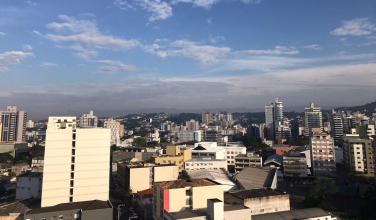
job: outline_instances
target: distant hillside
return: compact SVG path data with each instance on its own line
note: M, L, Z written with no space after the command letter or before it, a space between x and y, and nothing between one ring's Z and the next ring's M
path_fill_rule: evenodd
M353 112L360 111L372 112L375 111L376 107L376 101L374 102L368 103L363 105L357 106L347 107L343 107L337 108L334 110L349 110Z

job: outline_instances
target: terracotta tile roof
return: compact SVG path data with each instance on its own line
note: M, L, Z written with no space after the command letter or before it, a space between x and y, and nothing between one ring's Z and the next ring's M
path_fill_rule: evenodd
M214 185L221 185L209 179L192 179L190 180L179 180L163 182L154 183L158 186L164 189L173 189L189 187L211 186Z

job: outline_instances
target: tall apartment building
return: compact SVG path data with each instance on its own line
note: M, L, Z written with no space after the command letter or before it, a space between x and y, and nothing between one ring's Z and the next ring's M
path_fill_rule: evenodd
M1 134L1 142L14 142L18 143L23 142L25 141L27 116L27 112L25 111L19 111L17 110L17 106L7 106L7 110L5 111L0 111L0 122L2 123Z
M322 133L319 128L314 128L311 136L310 141L312 164L313 174L316 176L330 176L335 174L336 168L335 156L334 147L334 141L329 134Z
M287 155L283 156L283 168L284 176L294 177L298 177L302 178L303 177L307 177L307 163L305 154L300 152L296 150L292 150L287 153Z
M343 152L345 165L352 171L364 176L371 177L375 177L375 160L374 156L375 149L372 143L372 139L369 138L366 133L366 126L359 126L359 134L346 134L344 138L344 150Z
M26 127L29 128L34 128L34 122L32 120L28 120L26 123Z
M154 183L153 190L153 219L163 220L166 213L173 212L179 212L188 209L194 210L207 208L207 199L218 199L222 201L224 200L223 186L215 182L208 179L192 179L190 180L177 180L173 181L163 182Z
M108 119L108 120L104 122L104 128L107 128L111 130L111 140L110 144L113 145L119 145L120 143L119 128L120 130L120 123L111 118Z
M270 105L265 106L265 116L266 126L268 127L269 133L268 139L273 140L275 139L275 135L276 129L279 125L283 125L283 107L282 102L279 102L277 97L274 102L270 103Z
M192 141L196 141L201 142L202 130L198 130L196 131L187 131L175 132L175 141L176 143L180 142L179 143Z
M322 115L321 108L319 107L315 107L313 102L311 102L309 108L305 108L305 135L308 136L309 136L312 129L313 128L320 128L322 132L323 127L322 120Z
M195 131L199 129L199 122L192 119L193 120L187 121L185 123L187 131Z
M83 128L86 127L97 127L98 125L98 117L93 115L93 111L92 110L88 113L90 114L83 114L79 119L79 126Z
M202 113L202 123L208 125L211 123L213 123L213 114L209 112L204 112L206 113Z
M47 126L45 148L44 165L41 206L43 207L56 205L62 203L67 203L94 200L100 200L105 201L109 199L109 190L110 142L110 130L102 128L76 128L76 117L65 116L67 117L49 117Z
M334 141L338 141L342 140L343 136L343 133L344 129L343 124L342 117L340 113L334 113L332 116L332 123L331 128L332 126L332 132Z

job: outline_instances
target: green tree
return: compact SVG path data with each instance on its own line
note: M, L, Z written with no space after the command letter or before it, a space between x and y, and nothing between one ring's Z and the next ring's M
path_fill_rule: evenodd
M31 153L32 157L35 157L44 156L45 148L44 146L38 145L33 145L30 150L30 155Z
M325 201L325 197L326 193L331 192L337 192L340 190L339 189L336 185L335 181L333 179L325 177L318 177L309 187L306 196L305 202L307 206L312 206L310 207L323 205Z
M168 143L168 140L165 138L161 138L160 143Z
M8 153L0 153L0 163L8 163L8 164L13 162L13 158L14 159L12 155Z
M190 177L188 173L184 170L183 170L181 174L180 176L179 174L179 179L183 179L186 180L190 179Z
M146 147L146 142L145 138L141 137L137 138L135 138L133 142L134 146L137 147Z
M14 172L9 172L8 175L13 178L14 177L16 177L16 173Z
M376 183L375 183L365 192L364 197L365 195L365 201L364 205L362 209L362 218L367 219L376 219L376 214L375 210L376 204Z

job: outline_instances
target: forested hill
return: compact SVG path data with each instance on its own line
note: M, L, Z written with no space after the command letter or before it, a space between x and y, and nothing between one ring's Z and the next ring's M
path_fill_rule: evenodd
M360 111L373 112L376 108L376 101L374 102L368 103L363 105L357 106L347 107L343 107L337 108L334 110L349 110L353 112Z

